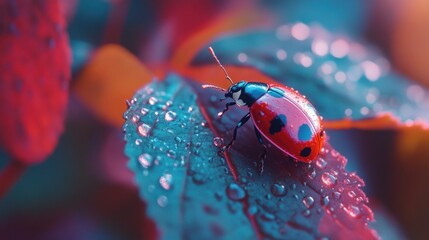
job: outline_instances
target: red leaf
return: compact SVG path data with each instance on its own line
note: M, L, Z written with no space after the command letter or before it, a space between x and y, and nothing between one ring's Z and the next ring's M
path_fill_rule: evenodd
M53 150L63 129L63 123L68 95L68 84L70 76L70 51L68 45L65 21L60 11L59 2L54 0L36 1L29 1L21 0L11 1L1 0L0 5L0 74L1 78L0 87L0 113L2 117L0 121L0 145L14 158L25 163L32 163L39 162L46 158Z

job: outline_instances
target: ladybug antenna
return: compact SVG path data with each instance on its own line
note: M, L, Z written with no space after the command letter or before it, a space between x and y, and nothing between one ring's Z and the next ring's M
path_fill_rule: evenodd
M202 88L213 88L226 92L227 90L223 88L217 86L211 85L202 85Z
M226 79L230 81L229 82L233 85L234 83L230 77L229 76L226 70L222 64L220 62L216 56L214 51L212 47L210 47L208 48L210 52L214 58L217 62L224 72L226 76Z

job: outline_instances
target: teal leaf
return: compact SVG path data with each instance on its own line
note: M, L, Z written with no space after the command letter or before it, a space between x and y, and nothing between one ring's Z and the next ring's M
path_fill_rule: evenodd
M246 113L244 109L235 108L224 115L222 119L217 119L217 113L223 109L223 105L217 100L222 94L211 90L203 90L199 84L172 74L162 81L155 81L139 91L129 103L130 107L124 115L126 122L124 126L126 145L125 153L129 158L129 167L134 171L142 199L147 203L147 213L157 226L161 239L264 239L321 239L325 237L332 239L344 238L353 239L357 236L368 239L377 239L377 234L366 225L373 220L373 215L367 204L368 200L361 188L365 183L354 173L347 172L344 168L347 160L327 143L319 157L313 162L309 164L298 163L274 147L269 145L264 171L260 176L258 166L258 156L262 149L257 140L250 122L240 128L238 139L227 154L218 154L219 150L230 137L235 124Z

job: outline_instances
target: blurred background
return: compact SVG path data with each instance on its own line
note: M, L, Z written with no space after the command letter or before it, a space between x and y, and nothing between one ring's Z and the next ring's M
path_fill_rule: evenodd
M392 72L422 87L421 94L426 94L429 83L427 60L429 53L429 3L425 0L370 0L282 1L234 1L194 0L175 1L163 0L105 0L17 1L0 0L1 98L2 120L1 124L0 181L0 239L60 239L121 239L153 239L156 235L154 224L145 214L145 203L140 200L133 174L127 167L127 160L123 153L122 113L126 110L125 100L131 98L134 91L148 83L153 76L162 77L174 68L171 59L177 57L179 48L185 58L197 50L182 48L191 38L201 44L206 44L213 38L241 32L250 27L270 29L283 24L299 22L319 25L330 33L344 36L360 43L365 47L377 49L389 60ZM352 130L328 131L333 146L349 159L347 169L358 173L366 183L364 190L377 219L373 226L385 239L424 239L428 236L429 168L429 131L411 127L406 129ZM42 71L53 71L56 75L46 77L46 81L62 79L62 85L41 89L48 92L52 90L58 94L46 94L32 103L36 107L29 107L27 101L21 101L21 88L39 90L29 82ZM51 59L49 64L27 70L28 53ZM37 132L36 137L25 140L18 134L16 138L10 128L21 128ZM233 22L233 15L245 16L255 9L262 14L243 23ZM42 128L31 125L43 114ZM63 56L72 58L71 62L58 60ZM35 35L26 35L24 30L37 31ZM24 48L41 49L22 52ZM23 117L13 112L29 113ZM10 94L10 85L17 91ZM46 38L52 31L53 37ZM10 117L13 121L4 120Z

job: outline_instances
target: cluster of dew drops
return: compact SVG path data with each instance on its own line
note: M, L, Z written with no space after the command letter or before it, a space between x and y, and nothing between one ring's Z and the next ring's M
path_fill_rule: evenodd
M334 170L324 158L320 157L312 163L308 165L308 172L301 182L304 188L300 188L294 183L290 184L289 188L284 184L280 182L275 182L270 185L270 192L265 195L265 200L274 201L273 197L279 199L277 207L281 209L288 203L281 198L288 196L303 203L304 210L300 213L305 217L310 217L314 209L318 215L323 212L323 208L335 218L344 213L353 218L360 218L364 216L367 209L362 208L361 204L367 203L362 192L357 193L352 189L361 187L363 183L359 180L354 179L355 173L340 172L340 169ZM244 201L248 197L245 184L246 180L239 179L239 183L231 183L227 186L226 193L229 199L233 201ZM265 207L260 214L260 220L271 221L276 220L276 209L269 210ZM306 190L310 188L310 181L317 181L321 183L320 189L314 191L319 192L315 196L319 195L319 205L313 194L306 194ZM339 161L343 161L344 158L336 151L323 148L322 155L326 155L330 154L329 158L334 158ZM252 215L256 215L261 209L254 204L250 204L247 209L247 214ZM335 209L341 209L344 212L339 212ZM342 174L342 184L339 179ZM366 220L369 220L368 215Z
M391 73L391 66L387 59L374 53L380 51L365 46L344 36L333 36L321 27L316 25L309 25L299 22L298 23L281 25L275 31L275 38L282 43L286 41L285 48L272 49L274 58L284 64L293 64L298 69L306 69L315 73L323 83L330 88L337 88L355 98L364 99L362 105L357 108L344 106L343 117L363 117L387 111L392 111L408 124L412 124L417 118L429 119L429 111L415 111L416 105L424 109L429 109L429 95L421 86L411 83L406 84L398 90L402 96L389 94L389 90L381 89L392 83L385 76ZM245 64L256 60L246 53L241 52L237 54L237 61Z
M166 94L164 91L156 92L149 86L139 91L134 98L127 102L129 109L124 113L124 117L127 121L122 128L125 133L125 140L135 148L152 146L153 153L155 151L159 153L155 156L145 152L139 155L137 159L143 170L142 172L144 176L149 176L149 170L154 166L163 164L167 167L183 167L186 163L186 156L180 156L175 152L179 145L184 145L186 149L190 149L191 143L176 135L173 128L163 129L173 136L175 144L173 145L162 142L153 137L153 131L159 121L164 121L172 124L176 122L181 128L185 129L189 127L188 124L195 121L191 116L197 106L186 106L182 103L178 103L177 109L186 113L179 116L178 113L168 109L175 103L171 100L164 101ZM173 173L165 172L158 179L159 186L166 191L173 189L174 183ZM207 128L208 124L205 120L194 124L194 134L198 137L200 128ZM191 172L193 180L196 184L202 184L207 176L203 176L194 172ZM156 201L160 207L166 207L168 203L168 197L164 195L159 195ZM219 137L214 137L211 143L216 147L221 149L224 145L224 139ZM198 156L201 150L201 142L196 142L191 144L195 150L191 153ZM156 186L150 183L147 190L150 194L155 192ZM201 170L203 166L197 163L197 166L190 166L192 170L195 167ZM163 153L171 161L165 161L162 155ZM223 157L220 162L226 165ZM131 133L137 131L137 136ZM228 173L227 167L224 173Z

